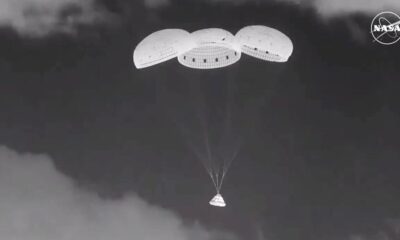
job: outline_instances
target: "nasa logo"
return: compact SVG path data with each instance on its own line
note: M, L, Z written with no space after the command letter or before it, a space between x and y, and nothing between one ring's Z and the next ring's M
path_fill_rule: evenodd
M390 45L395 43L400 40L400 19L399 15L395 14L396 13L386 11L380 13L374 17L371 23L371 33L374 39L374 41L384 45Z

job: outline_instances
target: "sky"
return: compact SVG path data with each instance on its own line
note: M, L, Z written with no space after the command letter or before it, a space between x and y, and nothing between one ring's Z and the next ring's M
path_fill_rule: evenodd
M261 232L265 239L280 240L303 239L314 240L335 239L366 240L395 239L400 225L399 190L399 97L400 53L398 44L384 46L372 41L369 30L372 18L383 9L399 13L399 1L324 1L198 0L189 2L181 0L111 1L40 0L6 1L0 2L0 110L0 238L21 240L38 239L166 239L259 239ZM281 30L293 40L294 53L286 64L268 63L244 56L237 64L220 70L201 72L185 68L174 60L143 70L134 69L131 52L143 38L154 31L165 28L181 28L190 31L211 27L221 27L234 33L243 27L252 24L266 25ZM228 205L225 209L211 208L207 203L216 192L195 153L202 148L202 129L198 126L205 118L209 122L212 138L216 138L224 117L220 112L226 105L226 92L228 84L234 88L234 98L229 103L232 109L232 134L241 138L240 150L227 175L222 191Z

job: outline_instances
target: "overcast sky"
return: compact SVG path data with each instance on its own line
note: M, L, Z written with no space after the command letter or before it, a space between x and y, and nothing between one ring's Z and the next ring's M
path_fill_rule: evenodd
M83 24L97 24L101 22L113 21L107 5L129 5L131 9L140 6L144 6L151 9L170 6L176 4L177 0L134 0L130 1L118 0L114 1L100 0L31 0L22 0L18 1L8 0L3 0L0 4L0 24L4 27L10 27L21 34L29 36L41 36L56 32L63 32L74 33L74 27ZM353 14L359 14L373 15L378 12L388 10L395 11L400 9L400 3L396 0L383 0L379 1L365 0L337 0L333 1L329 0L196 0L193 2L203 2L210 5L220 3L237 6L248 4L255 4L286 3L290 3L301 9L313 8L322 18L333 18L344 15Z
M382 10L400 11L399 1L365 1L359 0L337 1L247 1L121 0L113 1L37 0L11 1L0 1L0 120L0 213L0 239L117 239L237 239L256 239L261 229L266 239L280 240L363 239L384 239L385 234L394 234L400 218L399 140L400 128L399 84L400 45L384 46L372 41L369 30L372 18ZM153 31L165 28L181 28L191 31L209 27L221 27L234 33L249 24L259 24L277 28L293 39L294 53L286 64L268 63L244 56L237 64L220 70L201 72L182 67L174 60L140 71L134 68L131 53L138 42ZM227 103L224 94L228 83L232 84L234 91L232 105L233 133L241 137L242 147L228 174L222 191L228 204L226 209L211 208L207 203L215 193L210 180L196 157L195 151L201 144L196 111L206 104L217 129L221 117L217 111ZM206 102L190 101L192 96L200 96ZM189 129L190 135L181 134Z

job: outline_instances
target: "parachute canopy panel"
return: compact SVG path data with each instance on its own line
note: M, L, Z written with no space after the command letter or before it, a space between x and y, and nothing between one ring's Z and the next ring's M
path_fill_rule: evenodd
M241 55L240 45L237 42L234 36L229 32L223 29L215 28L209 28L196 31L191 34L192 38L196 45L194 48L178 56L178 61L183 65L187 67L199 69L209 69L225 67L235 63L240 59Z
M139 43L135 49L133 58L135 66L139 69L155 65L169 60L176 57L181 54L190 50L194 48L195 44L190 35L187 31L179 29L166 29L155 32L148 36Z
M253 57L264 60L276 62L286 62L292 53L293 51L293 45L291 40L286 35L279 31L275 29L264 26L256 25L254 26L249 26L245 27L238 31L235 36L241 47L242 52Z

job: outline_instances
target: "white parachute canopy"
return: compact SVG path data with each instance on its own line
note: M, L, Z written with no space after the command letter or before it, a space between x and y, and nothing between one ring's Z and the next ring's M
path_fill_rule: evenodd
M254 26L249 26L245 27L238 31L235 36L241 47L242 52L253 57L258 58L264 60L276 62L286 62L292 53L293 51L293 45L291 40L286 35L275 29L264 26L256 25Z
M133 58L135 66L139 69L155 65L166 61L176 57L181 54L188 51L194 47L195 45L190 35L187 31L179 29L166 29L155 32L148 36L140 42L137 46L134 51Z
M183 65L187 67L199 69L209 69L226 67L235 63L240 59L241 55L240 47L237 43L235 37L229 32L223 29L215 28L211 28L207 29L204 29L193 32L191 35L196 44L195 48L194 48L189 51L178 56L178 61Z
M209 28L196 31L191 34L184 30L180 29L166 29L155 32L148 36L139 43L134 51L133 58L135 66L139 69L155 65L177 57L179 62L186 67L198 69L212 69L226 67L239 61L242 52L256 58L268 61L279 62L287 62L293 51L293 45L291 40L283 33L275 29L265 26L255 25L245 27L238 31L235 36L223 29L217 28Z

